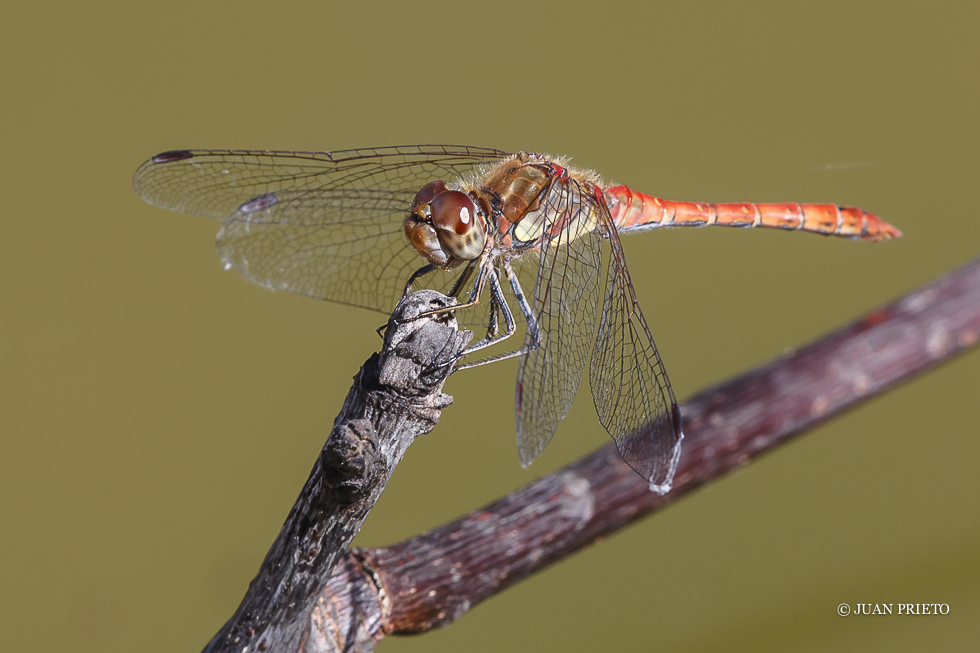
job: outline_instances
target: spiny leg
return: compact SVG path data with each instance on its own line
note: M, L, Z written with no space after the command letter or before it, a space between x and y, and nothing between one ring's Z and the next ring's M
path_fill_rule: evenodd
M539 346L541 338L538 322L524 294L516 274L508 261L504 261L503 264L505 273L517 300L519 306L527 322L532 340L527 347L522 348L519 353L535 349Z
M514 351L457 366L454 371L471 368L515 357L536 349L540 343L540 332L537 321L528 303L517 278L509 262L503 261L504 270L521 310L524 315L533 339L529 344ZM501 308L505 313L505 321L510 314L513 319L505 300ZM510 336L514 332L511 332L491 342L498 342ZM492 343L486 343L484 347ZM464 351L463 356L468 352Z
M408 296L411 292L412 286L416 280L440 268L428 263L414 272L406 283L404 289L402 299ZM457 297L462 287L472 274L476 261L474 260L469 263L455 283L448 296ZM421 318L453 311L470 306L472 303L464 305L456 305L441 309L437 309L419 315L412 319L417 319ZM379 336L383 337L383 333L388 325L386 324L381 326L376 330Z
M492 341L498 337L499 320L499 316L501 309L495 294L491 292L490 305L490 316L487 328L486 336L472 346L482 345L483 343Z
M477 260L473 260L468 263L466 267L453 286L448 295L457 298L462 289L462 288L472 275L477 263Z
M488 277L492 276L496 279L496 272L492 267L488 267L481 264L474 287L470 294L470 299L464 303L431 310L423 313L416 317L416 319L467 309L479 304L482 292L487 282ZM472 274L472 270L467 269L461 279L467 278ZM467 267L470 268L477 267L475 261ZM455 286L451 292L458 293L459 289ZM456 286L463 285L457 282ZM496 285L499 287L499 280Z
M438 268L431 264L426 265L421 267L414 272L406 283L403 290L402 301L411 293L414 282L418 279L430 273ZM383 338L384 336L384 331L387 329L388 325L387 323L380 326L376 329L377 334Z
M466 348L460 355L461 357L482 349L508 338L516 332L516 323L504 296L501 287L498 274L495 269L490 269L486 276L489 282L491 294L491 303L496 305L500 310L504 318L506 329L503 334L496 333L495 319L492 317L487 337L477 343Z
M427 264L414 272L406 283L404 289L402 299L411 293L413 284L416 280L437 269L433 264Z

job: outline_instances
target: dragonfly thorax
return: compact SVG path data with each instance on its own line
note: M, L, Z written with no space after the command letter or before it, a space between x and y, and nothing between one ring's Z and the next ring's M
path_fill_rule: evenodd
M473 199L464 192L448 189L443 181L434 181L426 185L416 194L410 215L405 218L404 227L406 236L418 254L437 267L448 269L455 267L462 262L475 259L482 253L486 244L486 233L483 220Z

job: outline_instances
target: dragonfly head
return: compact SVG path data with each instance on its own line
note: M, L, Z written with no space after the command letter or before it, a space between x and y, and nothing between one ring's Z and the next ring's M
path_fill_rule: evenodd
M421 256L436 266L447 269L453 267L461 262L477 258L482 252L486 243L486 234L483 222L474 201L465 192L449 190L443 181L434 181L423 187L413 200L411 213L406 219L404 225L406 235L414 248Z

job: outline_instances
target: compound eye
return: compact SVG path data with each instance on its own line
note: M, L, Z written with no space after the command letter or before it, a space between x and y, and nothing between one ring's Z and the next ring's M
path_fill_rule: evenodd
M459 235L465 235L478 227L478 219L474 202L465 193L458 191L448 191L438 194L431 202L432 223L440 230L450 230Z
M481 254L486 243L486 236L483 224L477 213L475 204L467 194L459 191L445 191L434 198L430 205L432 224L436 230L443 249L456 259L465 260L473 260Z
M430 203L435 197L446 190L446 186L445 182L437 180L426 184L416 195L412 203L412 209L413 213L417 213L418 208Z

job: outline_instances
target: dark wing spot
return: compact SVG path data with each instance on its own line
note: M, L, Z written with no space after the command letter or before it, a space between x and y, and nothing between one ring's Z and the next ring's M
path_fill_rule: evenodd
M183 160L191 158L194 154L190 151L186 150L172 150L157 155L152 158L153 163L164 163Z
M278 203L278 199L274 193L268 193L256 197L246 202L239 207L239 211L243 213L251 213L265 209Z

